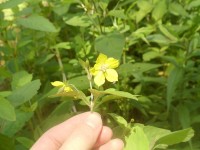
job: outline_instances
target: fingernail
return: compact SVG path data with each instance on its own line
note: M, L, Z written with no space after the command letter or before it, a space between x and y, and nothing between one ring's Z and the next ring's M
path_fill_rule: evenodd
M102 126L102 123L101 116L97 113L94 112L90 114L86 120L86 124L94 129L99 128L97 127Z

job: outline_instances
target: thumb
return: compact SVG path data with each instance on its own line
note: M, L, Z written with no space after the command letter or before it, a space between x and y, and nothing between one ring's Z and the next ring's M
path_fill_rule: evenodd
M61 146L60 150L88 150L92 148L95 144L97 140L100 133L101 133L102 125L102 121L100 116L98 113L92 112L94 113L89 114L87 118L76 128L66 140L62 146Z

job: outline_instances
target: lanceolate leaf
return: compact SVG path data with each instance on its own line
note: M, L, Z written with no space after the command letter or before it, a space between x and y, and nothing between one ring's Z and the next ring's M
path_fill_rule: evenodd
M16 119L15 111L13 106L11 105L9 101L4 98L0 96L0 118L10 121L15 121Z
M149 142L142 128L138 126L134 127L133 127L129 136L125 138L126 144L125 149L123 150L149 150Z
M121 57L123 49L125 43L125 39L123 35L119 33L109 33L111 34L103 35L99 37L95 40L95 49L101 53L102 53L110 57L115 57L113 58L119 59Z
M79 99L83 100L84 103L89 106L90 104L89 100L88 99L85 94L81 91L75 89L72 91L66 92L62 91L64 92L59 92L56 94L49 96L52 97L63 97L61 96L71 97L75 99Z
M32 15L25 18L21 18L17 20L17 23L20 25L24 26L24 27L36 30L48 32L56 32L58 31L52 23L46 18L42 16L36 15L37 14L33 15Z
M109 114L119 125L120 126L123 128L127 128L128 124L126 120L122 117L118 115L113 113L109 113Z
M99 91L94 89L90 89L91 92L95 94L94 95L100 94L98 95L104 95L108 94L117 96L131 99L138 100L137 97L139 95L134 95L130 93L122 91L118 91L114 89L110 88L111 89L108 89L104 91Z
M191 139L194 135L194 130L191 128L187 128L187 129L176 131L166 135L159 139L156 143L157 144L162 144L171 145L176 144L181 142L185 142Z
M12 104L16 107L30 100L33 96L37 94L37 92L39 89L41 84L39 80L35 80L31 82L30 82L19 88L15 90L7 97L8 99L11 103Z
M182 68L175 67L171 72L168 78L167 85L167 105L168 111L170 106L170 105L173 99L173 97L175 93L175 91L178 85L182 79L183 73L183 72Z

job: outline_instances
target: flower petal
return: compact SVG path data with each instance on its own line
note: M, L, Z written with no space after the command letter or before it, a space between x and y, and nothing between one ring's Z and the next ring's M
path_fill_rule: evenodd
M95 75L97 74L97 72L94 67L90 69L90 74Z
M50 83L52 84L52 85L56 87L59 86L65 86L65 84L63 82L59 81L55 81Z
M96 71L102 70L101 69L101 68L103 64L102 62L102 64L98 63L99 64L95 64L94 67Z
M118 81L118 72L117 74L116 70L112 69L107 69L105 73L105 75L106 79L110 82L113 82Z
M64 91L67 92L74 91L69 87L64 87Z
M94 83L98 86L100 86L104 84L105 82L105 77L103 72L101 71L97 72L99 73L94 77Z
M119 65L119 60L112 58L108 58L105 63L109 66L110 69L117 68Z
M101 53L100 53L96 61L96 64L100 64L98 63L103 64L104 64L107 59L107 56Z

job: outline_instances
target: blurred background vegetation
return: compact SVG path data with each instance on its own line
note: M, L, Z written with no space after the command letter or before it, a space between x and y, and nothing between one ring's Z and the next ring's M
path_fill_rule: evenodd
M117 70L119 74L119 81L114 84L106 84L103 88L113 87L119 90L126 91L139 96L137 101L122 98L115 101L107 102L96 110L102 114L105 123L114 128L118 125L108 113L115 113L122 117L129 123L138 123L174 131L192 127L195 132L194 137L188 142L175 145L170 147L171 149L200 150L200 131L199 127L200 123L200 32L200 0L58 0L0 0L0 134L0 150L17 149L21 150L30 148L33 142L46 130L56 124L72 116L76 113L90 110L79 100L73 101L72 99L64 97L58 98L50 98L48 97L57 91L51 86L50 82L57 80L62 81L65 77L69 83L73 84L79 89L88 94L89 84L84 70L79 63L78 59L87 60L93 65L99 53L103 53L109 56L120 60L120 66ZM119 129L116 129L116 136L119 135Z

